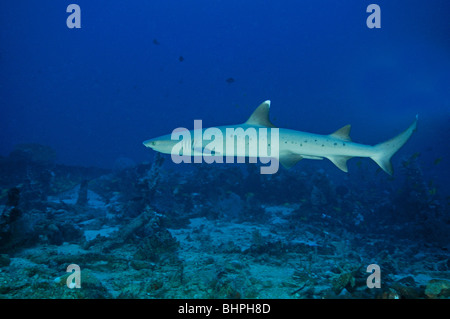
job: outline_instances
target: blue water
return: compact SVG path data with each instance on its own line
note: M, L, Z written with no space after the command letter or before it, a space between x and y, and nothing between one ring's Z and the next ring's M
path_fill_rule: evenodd
M141 143L145 139L168 133L178 126L193 127L193 119L202 119L208 126L244 121L258 104L267 99L272 99L272 119L278 126L319 133L328 133L348 123L353 124L353 139L365 143L377 143L404 129L413 120L416 113L420 115L420 133L407 145L410 151L422 153L431 159L441 156L448 158L445 142L449 134L450 41L446 1L392 3L388 1L380 1L382 29L369 29L366 25L368 3L344 4L328 1L309 2L289 1L170 1L136 1L125 4L120 1L78 1L81 11L81 29L68 29L66 23L68 2L34 1L26 4L10 1L2 4L0 38L1 43L0 70L2 109L0 154L7 155L17 143L36 142L54 147L61 163L110 167L118 157L124 156L140 162L151 156ZM225 81L230 77L236 80L230 84Z
M374 144L385 141L406 129L419 113L418 130L393 158L394 170L402 176L402 163L413 156L420 167L423 179L431 189L437 188L442 205L450 193L450 45L450 5L447 0L375 1L381 8L381 29L369 29L366 25L368 1L297 1L215 0L87 1L83 0L65 1L40 0L36 1L4 1L0 6L0 156L7 158L19 143L36 143L49 146L54 150L59 164L113 169L121 158L134 163L152 162L156 153L142 145L143 140L170 133L176 127L193 128L195 119L202 119L204 127L244 122L261 102L271 99L271 120L276 126L326 135L347 124L352 124L351 138L357 143ZM298 163L295 172L323 169L337 186L348 177L327 160L316 163ZM81 7L81 29L68 29L66 6L74 2ZM349 172L356 172L362 163L355 159L349 162ZM374 175L378 167L367 158L363 162ZM397 189L389 185L392 194Z

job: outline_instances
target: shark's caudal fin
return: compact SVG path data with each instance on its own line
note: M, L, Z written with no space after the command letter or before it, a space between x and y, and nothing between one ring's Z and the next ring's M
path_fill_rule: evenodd
M375 151L375 155L371 156L371 157L384 171L390 175L394 174L392 165L390 161L391 157L405 144L412 134L417 129L417 125L418 115L416 115L415 121L403 132L397 136L385 142L378 144L374 146Z

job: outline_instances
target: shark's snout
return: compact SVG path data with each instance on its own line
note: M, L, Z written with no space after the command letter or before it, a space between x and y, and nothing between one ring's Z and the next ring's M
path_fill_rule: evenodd
M173 146L179 141L173 141L170 139L170 135L168 136L164 136L157 138L150 139L143 142L144 146L148 147L156 151L167 154L171 154Z
M156 147L157 143L158 142L153 139L149 140L147 140L143 142L144 146L152 148Z

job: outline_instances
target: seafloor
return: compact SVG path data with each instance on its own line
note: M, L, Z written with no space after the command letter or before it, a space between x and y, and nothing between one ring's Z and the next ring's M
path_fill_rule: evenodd
M53 159L45 156L49 150L30 145L0 159L0 298L379 298L386 299L409 298L450 298L450 226L449 203L437 187L425 181L416 155L404 160L394 179L359 161L355 171L339 179L328 176L324 169L306 165L269 176L260 174L257 166L252 164L230 165L185 165L181 167L163 161L166 157L156 156L152 162L137 165L122 158L113 170L73 167L53 164ZM80 288L69 288L67 266L75 263L81 268ZM372 273L366 270L371 263L379 266L380 288L369 288L367 282Z

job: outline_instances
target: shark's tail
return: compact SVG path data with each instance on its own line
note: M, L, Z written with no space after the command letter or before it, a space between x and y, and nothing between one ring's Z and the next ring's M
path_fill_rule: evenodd
M371 157L384 171L390 175L394 174L393 173L393 168L390 160L393 155L406 143L412 134L417 128L418 115L416 115L415 121L403 132L397 136L385 142L378 144L374 146L374 150L375 154Z

